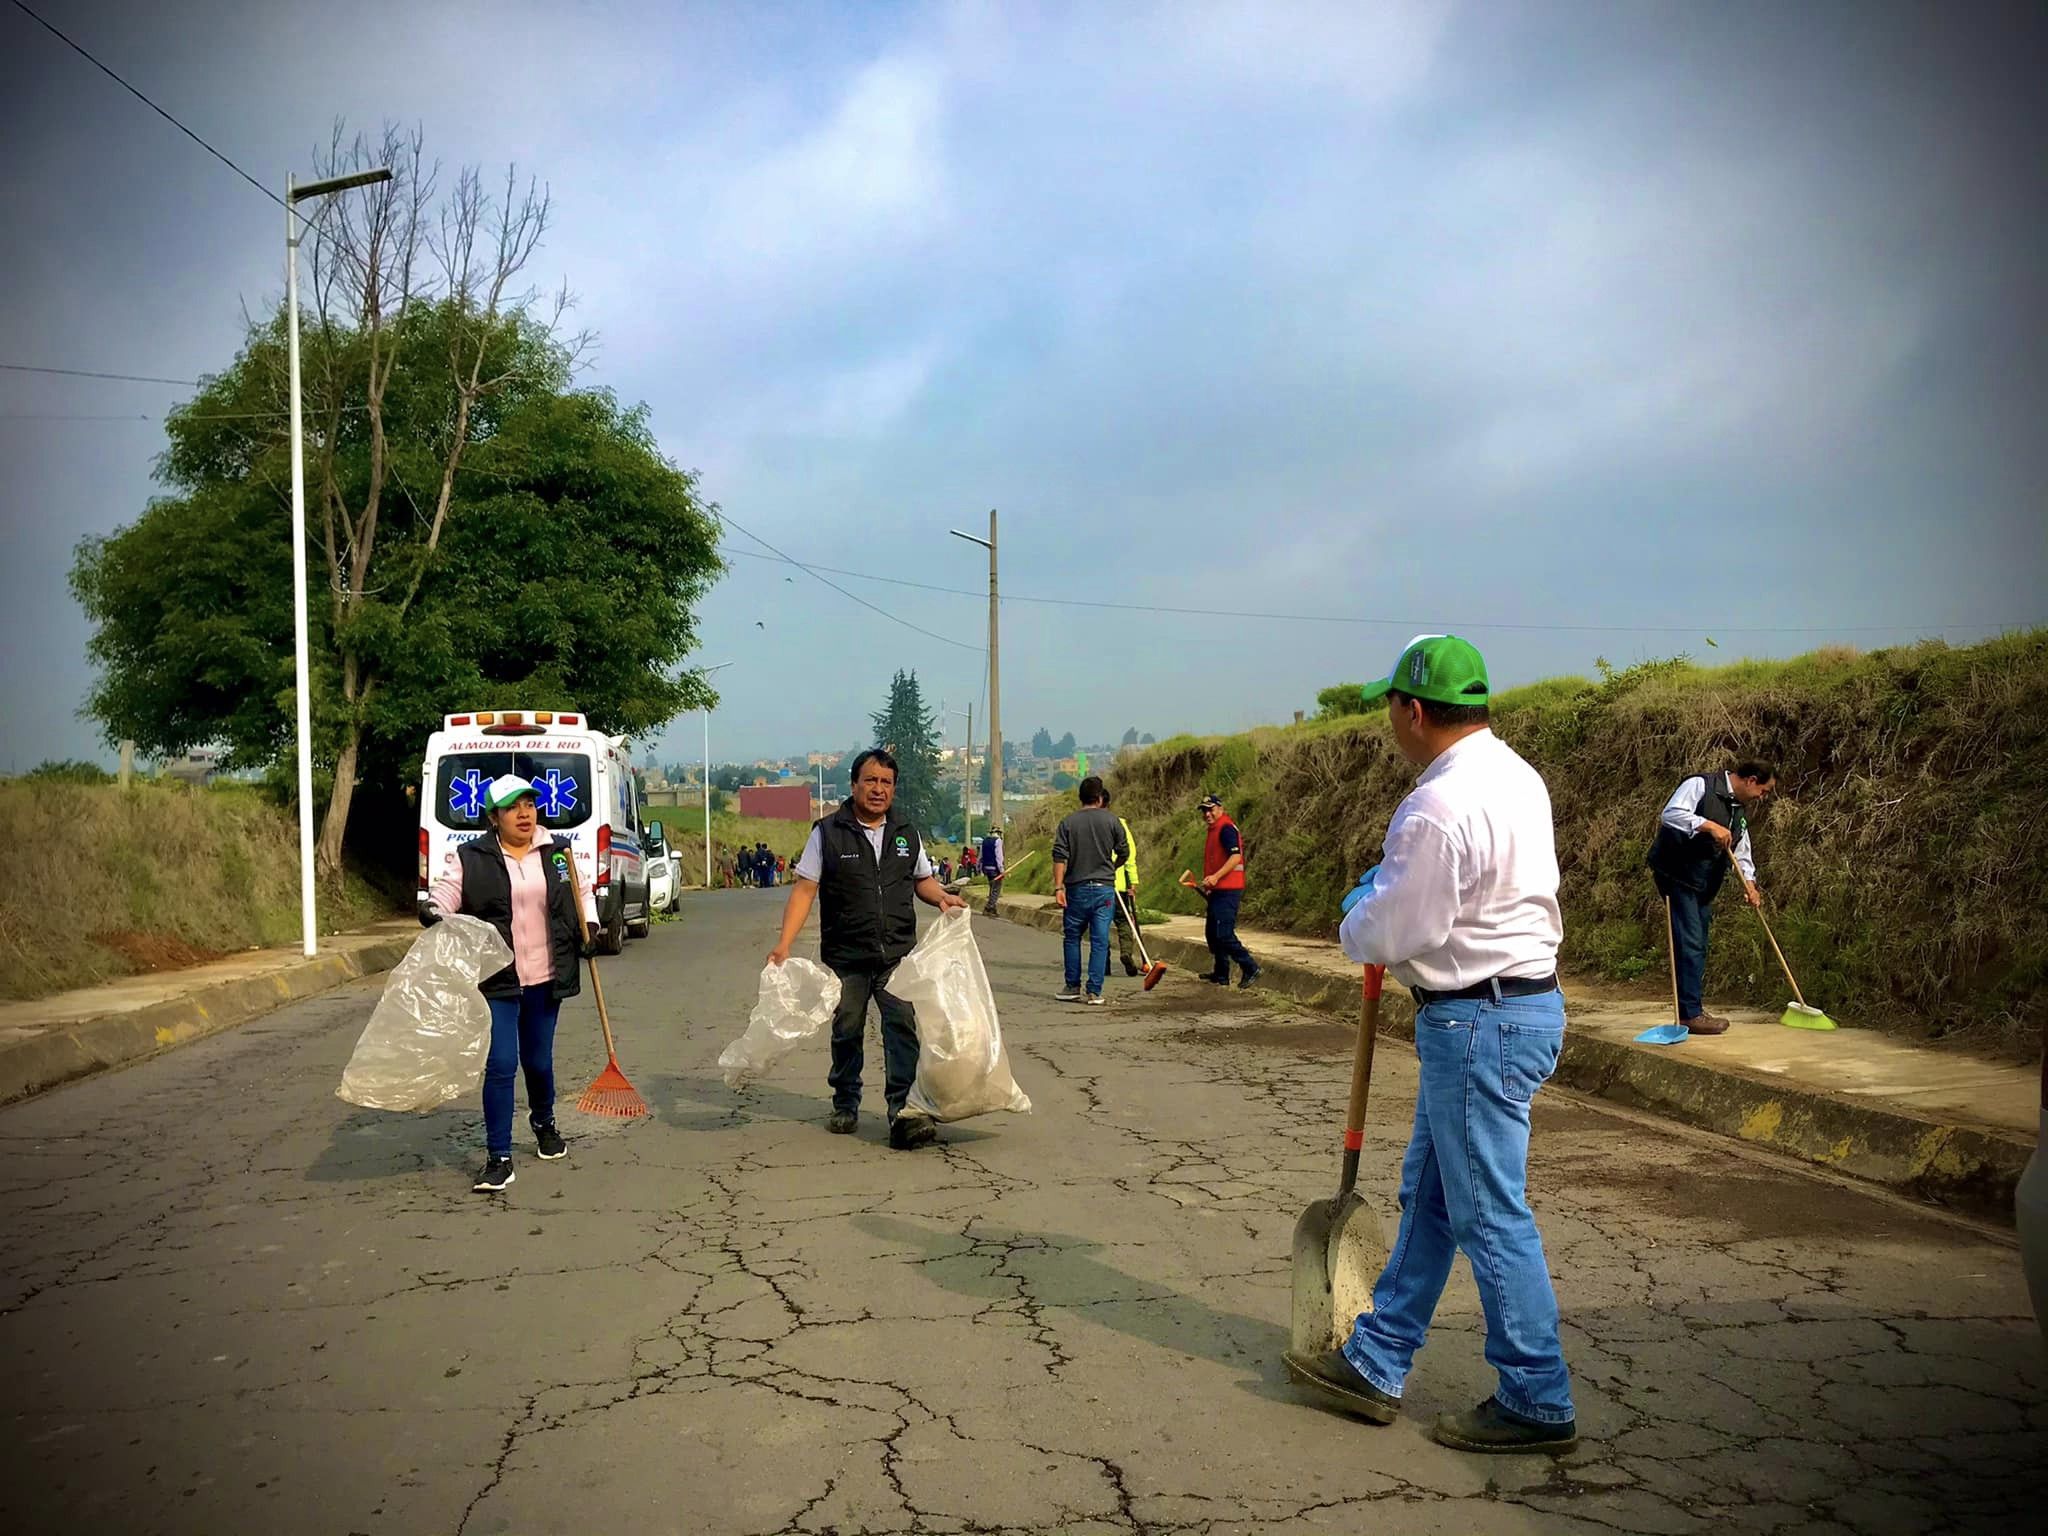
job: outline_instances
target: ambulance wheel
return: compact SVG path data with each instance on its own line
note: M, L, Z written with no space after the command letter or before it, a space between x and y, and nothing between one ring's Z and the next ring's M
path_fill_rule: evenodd
M651 934L652 899L644 909L646 914L641 920L627 922L625 931L629 937L636 939L647 938Z
M624 902L622 895L610 903L600 930L597 948L600 954L615 956L622 953L625 942Z

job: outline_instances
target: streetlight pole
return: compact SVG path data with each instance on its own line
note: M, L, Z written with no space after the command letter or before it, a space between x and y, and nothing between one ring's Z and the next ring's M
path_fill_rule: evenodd
M705 851L705 890L712 890L711 781L709 750L709 703L703 705L703 760L702 779ZM707 677L734 664L725 663L702 669L701 675Z
M954 535L986 548L989 556L989 595L988 658L989 736L988 762L991 776L990 827L996 827L1002 824L1002 741L1000 723L999 610L997 532L997 511L992 508L989 513L989 532L986 540L959 530L950 530Z
M965 716L967 722L964 740L963 801L964 845L973 845L971 794L973 730L973 707L971 703L967 710L952 710L952 714Z
M310 723L308 591L303 456L297 257L300 237L297 203L344 190L391 180L390 168L382 168L300 185L288 174L286 199L289 414L294 602L296 757L300 854L300 886L303 954L310 959L318 951L313 856L314 844Z

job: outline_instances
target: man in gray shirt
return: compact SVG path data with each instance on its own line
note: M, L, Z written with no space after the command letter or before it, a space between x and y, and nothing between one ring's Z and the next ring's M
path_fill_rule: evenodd
M1052 851L1054 896L1063 913L1065 984L1058 1000L1082 1001L1082 932L1089 934L1087 1004L1100 1005L1107 968L1115 874L1131 853L1120 820L1106 808L1104 786L1100 777L1090 776L1079 785L1080 810L1063 819L1056 832Z

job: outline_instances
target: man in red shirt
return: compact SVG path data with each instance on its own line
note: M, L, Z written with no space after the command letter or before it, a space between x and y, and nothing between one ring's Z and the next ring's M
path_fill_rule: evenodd
M1207 903L1205 936L1214 960L1213 970L1202 979L1225 986L1231 982L1230 965L1233 960L1241 967L1240 988L1250 988L1262 970L1236 936L1236 922L1245 884L1243 843L1239 830L1224 809L1221 799L1212 793L1201 800L1200 809L1208 830L1204 858L1204 873L1199 888Z

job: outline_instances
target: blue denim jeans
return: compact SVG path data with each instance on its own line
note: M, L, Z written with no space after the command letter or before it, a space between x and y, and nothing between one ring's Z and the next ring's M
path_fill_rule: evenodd
M1559 1315L1540 1235L1525 1194L1531 1099L1558 1064L1565 1024L1562 995L1556 991L1536 997L1435 1003L1420 1009L1415 1026L1420 1076L1415 1122L1402 1170L1400 1227L1388 1261L1374 1288L1374 1311L1359 1315L1343 1352L1352 1365L1383 1391L1399 1396L1460 1249L1470 1261L1485 1316L1485 1357L1498 1373L1497 1400L1512 1414L1541 1423L1565 1423L1575 1417L1559 1334Z
M1703 979L1713 915L1713 898L1676 886L1661 887L1669 898L1679 1013L1682 1020L1696 1018L1703 1013Z
M489 1156L506 1158L511 1155L515 1076L523 1065L531 1121L536 1127L552 1122L555 1096L552 1050L560 1006L551 982L525 987L517 998L488 998L491 1032L482 1090Z
M1244 973L1253 970L1257 964L1236 935L1236 925L1243 894L1243 889L1215 890L1206 898L1205 939L1214 960L1212 975L1225 982L1229 981L1231 961L1235 961Z
M919 1050L914 1005L885 990L897 962L834 970L841 983L840 1000L831 1023L829 1082L835 1110L858 1111L862 1093L866 1017L871 999L879 1010L885 1073L885 1104L892 1119L903 1110L918 1068Z
M1087 981L1087 995L1102 995L1107 968L1111 929L1111 907L1115 898L1113 888L1105 883L1069 886L1063 917L1064 960L1066 988L1071 991L1079 988L1082 976L1082 935L1085 929L1089 939Z

